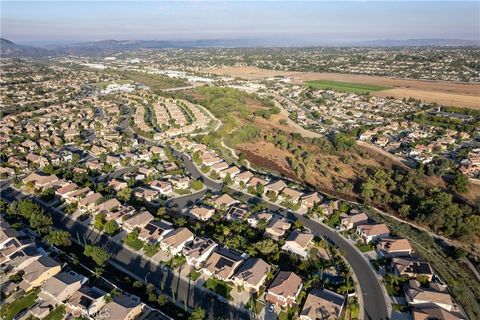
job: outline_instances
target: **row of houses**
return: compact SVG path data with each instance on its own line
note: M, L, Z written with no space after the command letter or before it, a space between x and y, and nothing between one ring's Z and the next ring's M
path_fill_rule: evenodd
M2 274L2 293L6 296L28 294L34 290L38 290L33 306L28 309L28 315L41 319L46 318L55 308L64 305L65 316L69 315L74 318L84 318L93 319L99 315L109 315L112 319L127 320L135 319L142 313L144 307L137 297L124 294L111 298L107 292L97 287L88 284L89 279L82 275L61 265L58 261L52 258L41 247L37 247L35 242L23 232L13 229L6 221L2 220L0 234L0 254ZM13 276L19 277L21 281L12 281Z

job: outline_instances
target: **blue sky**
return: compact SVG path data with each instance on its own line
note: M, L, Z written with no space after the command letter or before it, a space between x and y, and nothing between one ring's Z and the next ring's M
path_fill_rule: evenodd
M480 39L480 5L478 1L358 1L200 1L81 1L35 1L1 0L1 36L20 43L44 43L90 41L109 39L126 40L140 39L147 40L244 39L268 39L298 42L340 42L381 39L443 38Z

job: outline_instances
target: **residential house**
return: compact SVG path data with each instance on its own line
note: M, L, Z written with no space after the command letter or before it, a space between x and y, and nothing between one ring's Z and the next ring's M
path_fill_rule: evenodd
M99 314L108 314L110 319L121 320L132 320L137 318L142 312L142 305L139 300L135 300L128 296L124 294L113 298L113 300L109 302L100 310Z
M232 220L241 221L245 219L249 212L249 208L245 205L243 204L239 204L241 205L234 205L229 208L226 213L225 218L228 220Z
M420 283L416 280L410 280L407 288L405 291L405 295L407 303L412 306L419 307L431 307L435 306L440 307L448 311L453 311L457 310L457 306L454 303L449 293L444 290L440 291L432 288L427 288L421 287Z
M239 172L240 174L240 170L239 168L235 166L232 166L219 172L219 174L221 178L225 178L228 175L230 175L231 178L235 177Z
M403 257L399 258L392 258L392 266L395 273L399 276L410 278L415 278L419 276L425 276L431 281L434 274L432 268L428 262L424 261L417 257Z
M38 174L34 172L29 175L23 179L24 184L31 182L35 183L34 184L35 188L39 189L43 189L48 188L52 186L57 182L59 181L58 177L55 175L50 175Z
M80 200L78 204L78 207L84 211L92 210L94 209L96 204L103 198L102 194L95 192L97 193L93 193Z
M97 205L94 209L94 211L100 214L107 214L116 208L120 207L121 205L121 203L115 198L111 198L113 199L110 199Z
M332 291L325 289L322 290L318 289L312 289L308 295L306 299L302 309L300 313L300 320L315 320L319 319L326 320L333 320L341 318L342 311L345 304L345 297Z
M257 292L259 291L261 286L265 283L268 274L272 267L266 262L260 258L248 258L239 268L233 276L233 282L238 286L244 287L245 289Z
M28 265L20 267L23 272L22 280L19 284L20 288L27 292L36 287L40 286L52 277L61 272L61 267L59 263L53 259L47 256L40 256L39 258L32 261Z
M303 284L302 280L299 276L292 272L284 271L280 271L272 282L267 289L265 299L268 302L277 306L284 307L292 307L296 302L296 300L301 291Z
M109 187L116 191L117 192L128 187L128 186L127 182L117 179L113 178L108 184L108 188Z
M317 192L312 192L301 196L301 200L300 198L301 206L305 209L309 209L311 208L318 203L320 203L323 201L323 197Z
M214 207L215 206L216 208L229 207L237 203L238 203L238 201L232 198L230 195L226 194L222 194L212 198L211 201Z
M242 263L243 263L244 259L241 254L227 248L222 248L214 251L210 257L206 262L203 268L203 272L209 276L214 276L220 279L225 281L232 277L235 272Z
M282 190L280 195L282 199L286 201L290 201L293 203L297 203L300 199L303 194L303 193L297 190L287 187L286 187Z
M54 307L70 298L76 291L80 289L81 285L87 281L87 278L72 271L67 272L61 272L57 274L49 279L44 283L38 296L42 303Z
M403 238L381 238L378 243L376 247L378 253L382 256L390 258L396 257L409 256L413 253L413 249L410 244L408 240Z
M390 233L388 227L384 224L374 224L372 225L358 225L357 228L357 234L367 243L374 241L375 241L380 238L382 238L389 237Z
M206 221L210 219L214 214L215 213L215 209L205 206L195 206L190 209L190 214L197 219L201 221Z
M343 229L348 230L356 227L359 225L365 225L368 221L368 216L364 213L357 213L350 215L342 217L341 218L341 225Z
M273 219L273 215L272 213L263 211L263 212L256 213L247 218L247 223L251 226L255 228L257 228L259 222L261 221L265 221L265 223L267 223Z
M275 193L277 195L281 194L280 193L286 186L285 182L282 180L278 180L267 184L266 186L265 184L265 190L266 192L270 191Z
M285 218L281 217L275 217L277 218L272 219L265 229L265 236L269 237L275 240L278 240L285 235L286 231L290 229L291 225Z
M157 190L158 191L162 194L165 195L169 195L173 190L172 185L170 182L166 181L155 180L151 182L150 181L149 185L153 190Z
M413 320L466 320L467 318L463 316L459 313L453 313L439 307L425 307L417 308L417 307L412 310L412 314Z
M247 187L251 187L256 188L258 184L260 184L264 186L268 184L268 182L266 180L253 176L246 184Z
M182 251L186 259L187 264L196 268L199 268L202 263L208 259L208 258L219 245L209 238L198 237L184 247Z
M123 227L126 231L130 232L136 229L141 229L147 226L147 224L153 220L153 215L149 212L145 210L130 217L123 222Z
M142 199L142 200L150 202L153 201L159 197L159 191L147 188L139 187L137 188L136 188L134 192L134 196L138 199Z
M288 251L298 255L304 259L308 258L308 249L313 239L313 235L309 233L305 233L294 230L289 236L286 240L284 245L282 246L282 250Z
M162 239L160 243L162 250L168 251L173 255L180 253L187 243L191 242L194 238L194 234L188 229L184 227L180 227L170 232Z
M233 180L235 183L240 185L242 183L246 185L250 179L254 176L252 172L248 171L245 171L238 174L233 177Z
M90 315L96 314L106 303L105 299L106 292L96 287L82 286L78 291L74 292L70 299L65 303L66 309L65 307L65 312L71 315L75 318L87 317Z
M152 244L160 242L168 233L174 230L171 223L164 220L159 221L151 221L146 224L140 231L138 237L141 240Z

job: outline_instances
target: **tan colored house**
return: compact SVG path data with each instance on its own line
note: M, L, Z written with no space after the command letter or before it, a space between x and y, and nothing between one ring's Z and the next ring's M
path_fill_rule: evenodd
M130 232L136 229L141 229L143 228L150 222L154 219L153 215L149 212L145 210L144 210L133 216L125 220L122 227L127 231Z
M226 194L223 194L212 198L211 200L213 205L218 208L221 207L228 207L237 203L238 203L238 201L232 198L230 195Z
M227 248L222 248L214 252L206 262L203 268L203 272L209 276L214 276L220 279L225 281L232 277L235 272L238 268L244 261L242 256L236 252Z
M108 183L108 187L109 187L118 192L119 191L128 187L128 186L127 182L119 180L120 179L113 179Z
M190 214L197 219L201 221L206 221L208 220L214 215L215 211L214 209L209 207L203 206L195 206L190 209Z
M300 200L302 208L308 209L312 208L315 204L320 203L323 201L323 197L317 192L311 192L311 193L303 195Z
M169 251L172 255L176 255L181 252L187 243L191 242L194 238L194 234L188 229L184 227L180 227L170 232L162 239L160 243L162 250Z
M285 235L286 231L290 229L291 225L286 219L282 217L280 218L276 218L272 219L270 223L267 226L265 230L265 236L269 237L275 240L278 240Z
M61 272L61 267L59 263L51 258L47 256L40 256L38 259L34 260L23 268L22 269L23 273L22 280L19 285L21 289L27 292L36 287L40 286L52 277Z
M376 248L379 253L380 254L385 257L389 257L393 258L394 257L409 256L413 253L413 249L410 244L408 240L403 238L382 238L377 245Z
M174 230L171 223L164 220L159 221L151 221L144 227L140 231L138 237L139 239L148 243L157 243L163 239L168 233Z
M285 187L281 192L281 196L284 200L288 200L294 203L297 203L300 199L303 194L303 193L297 190L287 187Z
M410 306L435 306L440 307L448 311L453 311L457 308L454 303L449 293L445 291L440 291L430 288L423 288L417 280L409 280L409 288L405 291L406 300Z
M282 246L282 250L288 251L298 255L304 259L308 258L308 250L311 243L313 239L313 235L309 233L297 232L299 231L295 230L289 236L286 240L284 245Z
M403 257L405 258L393 258L392 262L392 266L395 273L399 276L410 278L416 278L419 276L425 276L431 281L434 274L432 269L429 263L418 258L414 257L407 257L409 258Z
M442 308L438 307L423 307L419 308L413 308L412 313L413 320L466 320L467 318L457 313L452 313Z
M317 289L313 289L308 295L306 299L299 318L302 320L315 320L319 319L326 320L333 320L341 318L342 311L345 303L345 297L332 291L325 289L321 290Z
M71 314L74 318L79 318L97 313L106 303L105 299L104 299L106 292L96 287L82 286L79 290L74 293L69 300L65 303L66 307L66 313Z
M240 267L234 275L232 279L237 286L241 286L247 289L255 292L259 291L261 286L265 283L269 270L270 272L271 267L268 263L263 260L259 258L248 258Z
M130 297L126 295L121 295L116 297L110 302L105 305L99 312L101 314L109 315L109 319L122 320L132 320L137 318L142 312L142 304L138 301L134 300Z
M95 192L97 193L93 193L80 200L78 204L80 206L78 207L82 209L85 211L94 209L96 204L97 203L103 198L102 194Z
M384 224L374 224L370 225L358 225L357 228L357 234L367 243L374 241L380 238L382 238L389 237L390 233L388 227Z
M266 180L253 176L248 182L246 185L247 187L251 187L256 188L258 184L260 184L264 186L267 185L268 182Z
M208 258L218 246L212 239L208 238L197 237L190 243L185 246L182 251L184 256L186 257L187 264L196 268L200 267L201 263L207 260Z
M285 182L282 180L278 180L265 185L265 190L266 192L271 191L278 195L286 186Z
M359 225L363 225L367 223L368 221L368 216L364 213L356 213L358 214L349 215L341 218L341 225L343 229L348 230L358 226Z
M88 280L88 279L72 271L68 272L63 272L59 273L46 281L42 287L38 297L44 303L54 307L70 298L76 291L80 289L81 285Z
M299 276L292 272L280 271L277 275L273 281L269 286L266 292L265 300L270 303L282 307L292 307L296 303L296 299L300 293L303 286L303 282Z
M233 181L238 184L239 184L242 182L246 185L250 179L254 176L252 172L248 171L245 171L238 174L234 177L233 176Z
M29 175L23 179L23 183L33 182L35 187L40 189L52 187L51 186L60 179L55 175L48 175L38 174L34 172Z
M97 205L94 209L97 213L106 214L116 208L120 207L121 205L121 203L115 198L111 198L113 199L110 199Z

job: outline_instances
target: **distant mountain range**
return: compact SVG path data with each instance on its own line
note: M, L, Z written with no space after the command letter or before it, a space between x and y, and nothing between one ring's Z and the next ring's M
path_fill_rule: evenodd
M225 39L182 41L144 40L108 40L58 45L51 45L39 47L20 45L6 39L1 38L1 51L0 52L2 56L46 56L69 55L80 55L91 56L106 55L115 53L145 49L184 48L230 47L285 47L280 40ZM319 44L316 46L331 47L338 46L345 47L349 46L360 47L397 47L420 46L480 46L480 41L455 39L412 39L408 40L377 40L343 43L329 43ZM300 47L303 45L296 45L293 47ZM308 46L311 47L316 45L309 44Z

